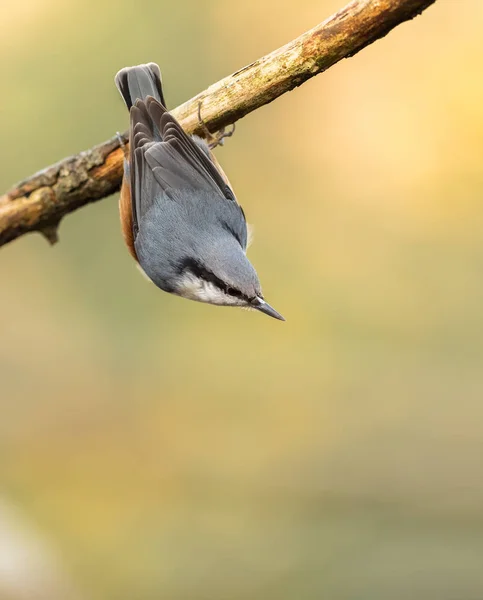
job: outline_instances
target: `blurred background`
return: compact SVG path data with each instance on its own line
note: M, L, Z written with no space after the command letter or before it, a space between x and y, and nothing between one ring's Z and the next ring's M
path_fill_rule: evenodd
M22 238L0 249L0 599L169 600L367 599L476 600L483 598L483 77L482 1L439 1L416 20L238 123L236 135L216 151L256 232L250 256L259 273L267 300L288 319L284 324L259 314L187 302L160 292L140 276L121 239L115 196L68 215L60 226L60 243L51 248L39 234ZM297 36L342 7L343 0L211 1L3 0L0 5L0 191L53 162L94 145L127 128L128 116L112 80L118 68L150 60L161 64L168 104L173 108L217 80Z

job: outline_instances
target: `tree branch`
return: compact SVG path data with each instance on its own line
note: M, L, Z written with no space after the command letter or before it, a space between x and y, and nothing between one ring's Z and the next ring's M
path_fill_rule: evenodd
M172 111L187 133L203 134L198 122L198 106L201 101L203 119L211 131L219 130L303 83L310 78L324 71L342 59L352 56L366 46L384 36L397 25L418 15L436 0L354 0L331 17L281 48L265 56L218 82ZM106 197L119 189L123 168L123 155L118 139L114 138L91 149L64 160L43 170L21 182L0 198L0 246L28 232L39 231L53 244L57 240L57 228L62 217L82 206Z

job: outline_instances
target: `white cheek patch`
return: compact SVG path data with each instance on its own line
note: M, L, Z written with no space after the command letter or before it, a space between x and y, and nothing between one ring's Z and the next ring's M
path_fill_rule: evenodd
M185 298L197 301L216 305L235 306L239 306L243 304L241 300L230 296L218 288L214 283L206 281L188 272L184 273L178 284L177 290L177 294Z

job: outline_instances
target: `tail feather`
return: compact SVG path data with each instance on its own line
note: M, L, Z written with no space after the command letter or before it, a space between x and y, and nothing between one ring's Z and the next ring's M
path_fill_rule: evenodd
M155 63L149 63L147 64L131 67L125 67L118 72L115 78L115 83L125 102L129 110L135 103L137 99L144 101L147 96L152 96L161 103L163 107L166 107L162 87L160 69Z

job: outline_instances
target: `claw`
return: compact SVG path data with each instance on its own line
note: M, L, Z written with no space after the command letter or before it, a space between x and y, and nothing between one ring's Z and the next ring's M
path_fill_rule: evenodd
M224 146L224 139L232 136L235 130L235 124L233 123L230 131L226 132L224 127L215 133L214 134L210 132L206 124L203 120L201 114L201 107L202 103L201 100L198 104L198 122L203 131L205 138L209 145L210 149L214 149L217 145Z
M215 146L212 147L216 147L217 144L223 146L224 144L224 139L230 137L234 134L236 126L234 122L232 125L231 123L231 130L227 132L226 132L224 127L216 134L217 138L217 142Z
M121 133L120 132L116 132L116 136L120 146L123 151L124 155L124 158L127 158L127 150L126 145Z

